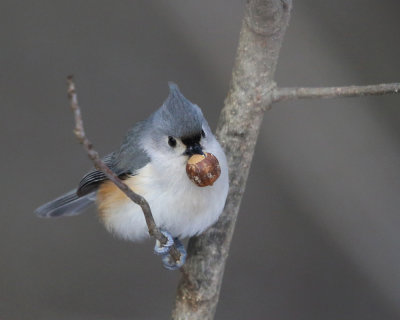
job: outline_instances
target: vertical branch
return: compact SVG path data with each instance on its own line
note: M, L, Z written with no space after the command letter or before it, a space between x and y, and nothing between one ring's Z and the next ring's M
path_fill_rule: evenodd
M263 117L263 110L272 103L272 90L274 86L273 78L283 37L289 20L291 7L291 0L247 0L245 14L241 30L235 65L232 74L231 86L220 117L216 133L219 140L226 153L228 161L230 178L230 189L224 211L217 223L200 236L191 238L188 247L188 258L186 264L186 270L188 277L182 277L179 285L172 319L213 319L216 309L226 261L240 204L245 188L250 166L253 156L256 142Z

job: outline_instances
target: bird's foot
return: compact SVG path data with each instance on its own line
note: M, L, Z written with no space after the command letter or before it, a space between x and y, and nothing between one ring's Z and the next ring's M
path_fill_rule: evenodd
M180 257L179 261L176 261L168 254L163 255L162 260L164 268L168 269L169 270L176 270L182 267L185 263L187 254L184 246L181 241L177 238L173 239L176 248L177 248L180 253Z
M156 240L156 243L154 249L154 253L158 255L168 255L169 252L171 247L174 243L174 240L170 233L166 231L162 230L160 230L163 235L167 238L167 242L165 244L161 244L160 241Z

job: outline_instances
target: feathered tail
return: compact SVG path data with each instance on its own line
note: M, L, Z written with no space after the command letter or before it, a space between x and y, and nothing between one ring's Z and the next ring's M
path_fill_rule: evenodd
M75 189L41 206L35 210L35 214L36 214L40 217L52 217L67 216L71 216L79 214L90 205L95 202L96 197L95 192L90 193L84 196L80 197L76 194L77 189Z

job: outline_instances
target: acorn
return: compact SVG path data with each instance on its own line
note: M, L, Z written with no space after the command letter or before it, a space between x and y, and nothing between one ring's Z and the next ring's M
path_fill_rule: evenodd
M209 153L204 153L204 155L196 154L190 157L187 162L186 168L186 172L190 180L194 182L197 186L201 187L210 186L218 179L221 173L221 169L217 158L213 154Z

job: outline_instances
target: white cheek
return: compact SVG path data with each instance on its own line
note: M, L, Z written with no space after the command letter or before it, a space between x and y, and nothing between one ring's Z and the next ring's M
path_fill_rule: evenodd
M178 142L176 147L175 148L174 147L172 151L175 156L182 156L186 149L186 148L182 142Z

